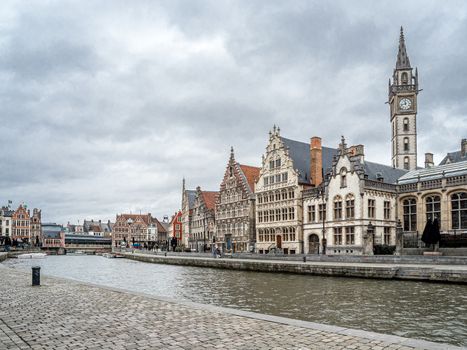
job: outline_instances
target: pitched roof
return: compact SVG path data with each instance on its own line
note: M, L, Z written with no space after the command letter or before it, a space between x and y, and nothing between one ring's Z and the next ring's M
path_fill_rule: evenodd
M448 153L445 157L440 163L439 165L443 165L451 163L461 162L463 161L467 161L467 153L463 155L461 151L455 151L457 152L452 152Z
M157 218L153 218L152 223L154 223L157 227L157 231L159 232L163 232L167 233L167 229L165 225L163 224L165 223L161 223Z
M188 200L189 209L191 209L195 206L194 205L196 194L196 190L185 190Z
M255 182L259 177L259 175L261 168L240 164L239 164L242 171L246 179L251 191L254 192L254 186Z
M208 209L214 209L217 198L219 192L213 191L201 191L203 198L205 204Z
M310 184L310 144L288 139L281 136L281 139L288 151L294 165L294 169L298 169L299 173L299 182ZM323 172L326 173L331 169L334 156L338 154L338 149L331 148L327 147L322 147L322 162Z
M133 221L137 221L135 220L140 217L143 221L145 224L149 225L150 221L150 215L148 214L121 214L120 216L124 218L125 220L132 219Z
M407 173L399 179L398 183L401 184L414 183L414 182L430 180L440 179L444 177L458 176L467 174L467 160L464 161L437 166L429 168L424 168L416 170L411 171Z
M407 173L409 171L391 167L386 165L371 162L367 161L364 161L364 171L366 176L367 174L368 179L373 180L377 180L382 177L383 178L383 182L388 183L395 184L399 178Z

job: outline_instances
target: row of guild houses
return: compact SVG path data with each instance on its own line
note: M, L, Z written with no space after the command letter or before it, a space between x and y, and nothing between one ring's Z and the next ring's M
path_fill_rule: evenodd
M412 68L406 49L404 34L401 28L396 64L388 88L388 103L390 107L391 137L391 166L365 160L365 148L362 144L348 146L343 136L336 147L323 147L321 137L312 137L308 143L284 138L276 126L270 131L268 143L260 167L243 165L237 162L232 148L219 192L186 189L184 179L182 189L182 208L173 218L179 229L179 241L192 252L219 248L226 252L252 252L263 254L278 252L285 254L339 254L370 255L379 252L376 248L387 249L390 253L397 249L399 253L419 253L426 247L419 241L427 221L438 219L445 247L467 247L467 139L461 139L459 150L447 154L439 165L435 165L432 153L425 153L425 168L419 168L417 164L417 150L418 70Z
M0 240L4 240L7 236L11 239L21 243L35 245L39 246L42 240L41 219L42 214L40 209L35 208L31 211L26 205L20 204L16 210L12 209L10 205L4 206L0 209Z

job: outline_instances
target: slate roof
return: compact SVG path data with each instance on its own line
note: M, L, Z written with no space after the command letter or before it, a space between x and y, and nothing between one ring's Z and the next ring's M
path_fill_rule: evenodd
M385 165L377 163L370 162L368 161L364 161L364 172L368 179L377 181L379 177L382 177L384 183L396 184L398 179L409 172L406 170L398 169Z
M467 175L467 160L464 161L437 166L429 168L424 168L416 170L411 171L406 174L399 179L398 183L403 184L414 183L420 181L432 180L439 179L445 177L457 176L462 175Z
M445 157L440 163L439 165L443 165L451 163L455 163L460 162L467 161L467 152L463 157L461 151L455 151L457 152L452 152L448 153Z
M150 223L150 215L146 214L121 214L120 217L122 217L126 220L131 219L134 221L136 221L136 219L140 217L145 224L149 225Z
M153 221L152 221L157 227L157 231L160 232L167 233L169 224L163 223L160 222L157 218L153 218Z
M245 177L250 188L251 192L254 192L254 186L255 182L259 177L259 175L261 168L240 164L240 167Z
M288 151L294 165L294 169L298 169L300 173L299 176L299 181L302 183L310 184L310 144L281 137L281 139ZM325 174L331 169L334 156L338 154L338 149L331 148L327 147L322 147L323 172Z
M194 205L196 194L196 190L185 190L187 195L189 207L189 209L191 209L195 206Z

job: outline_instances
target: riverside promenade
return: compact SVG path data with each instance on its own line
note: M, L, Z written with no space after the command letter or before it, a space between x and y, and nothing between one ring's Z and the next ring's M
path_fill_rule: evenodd
M353 349L364 350L401 349L461 349L454 346L314 323L184 301L178 301L52 277L42 276L42 286L31 287L31 274L23 270L8 268L0 264L0 349L48 349L55 350L78 349L142 349L286 349Z
M332 276L386 279L411 280L438 282L467 283L467 265L465 259L459 259L458 264L435 263L418 263L388 262L384 263L374 262L345 262L301 261L291 260L228 258L220 258L193 256L153 254L135 250L131 252L115 252L119 256L139 261L153 263L217 268L263 272L277 272Z

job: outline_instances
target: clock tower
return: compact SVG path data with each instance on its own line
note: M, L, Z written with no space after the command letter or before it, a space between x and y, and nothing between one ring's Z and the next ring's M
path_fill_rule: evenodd
M413 170L417 168L417 133L416 124L417 108L418 82L418 73L416 68L414 73L409 60L406 50L403 28L401 27L398 52L396 66L393 72L393 77L389 81L389 93L390 119L392 127L392 166L396 168L408 170Z

